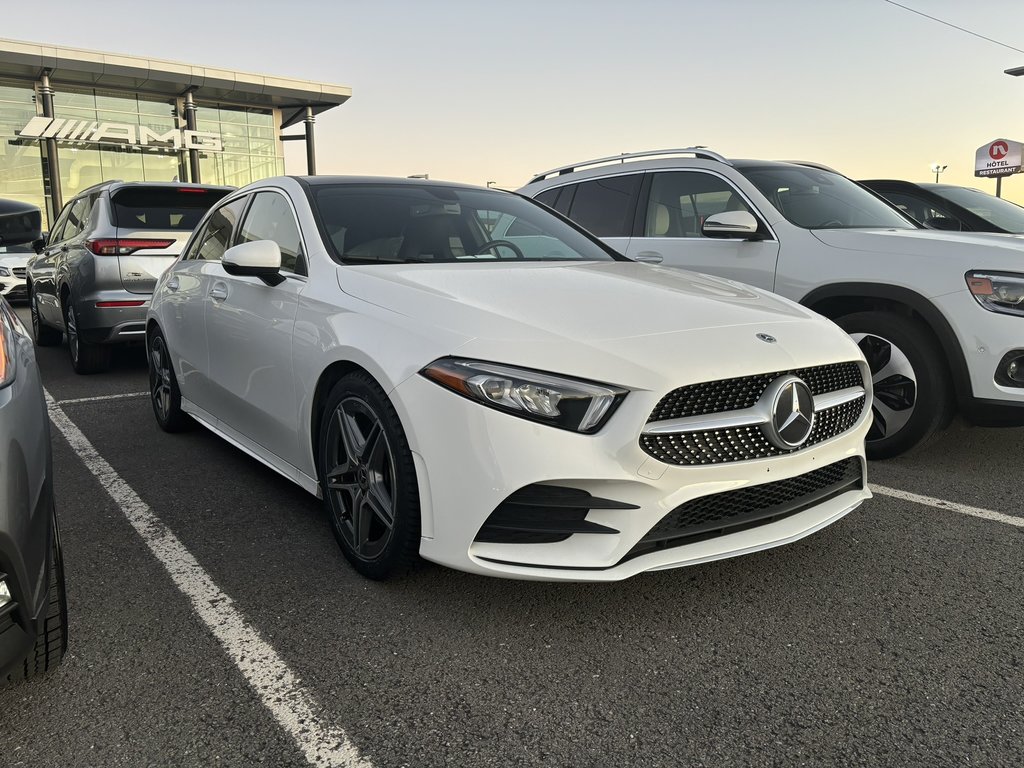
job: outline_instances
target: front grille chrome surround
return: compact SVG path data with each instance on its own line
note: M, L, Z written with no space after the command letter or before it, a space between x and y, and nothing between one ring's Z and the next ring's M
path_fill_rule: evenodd
M794 452L835 437L853 427L865 410L868 397L860 367L854 362L695 384L675 390L664 397L655 408L640 437L640 446L649 455L663 462L676 465L705 465L765 458ZM770 405L763 396L773 382L784 376L794 376L806 382L813 394L814 424L805 442L794 448L779 447L770 440L763 429L772 418Z

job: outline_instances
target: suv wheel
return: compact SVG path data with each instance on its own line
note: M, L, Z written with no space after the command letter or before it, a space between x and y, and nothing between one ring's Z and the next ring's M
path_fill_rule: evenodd
M191 419L181 408L181 396L166 342L159 328L154 327L148 338L148 352L151 401L156 419L162 430L171 433L184 431L191 426Z
M29 679L53 669L61 662L66 651L68 639L67 628L67 607L63 559L56 519L53 521L53 541L51 549L48 600L43 624L39 629L34 647L22 663L18 665L8 674L6 682L11 683Z
M942 361L941 351L927 327L917 320L885 312L861 312L836 319L837 324L850 334L866 357L871 373L874 393L873 412L874 421L867 436L866 447L868 458L881 459L897 456L921 444L949 423L953 410L952 395L949 384L949 375Z
M61 343L63 335L60 330L44 324L39 314L37 297L33 287L29 285L28 294L28 301L30 309L30 315L34 341L36 345L42 347L55 346Z
M74 308L74 300L69 294L65 299L63 308L68 346L72 367L77 374L91 374L105 371L110 366L111 354L111 348L106 345L94 344L84 341L80 336L77 315Z
M420 513L416 476L411 452L396 412L385 394L372 378L361 372L346 375L336 384L327 400L321 421L318 466L325 504L335 536L346 558L357 572L371 579L382 580L396 573L408 571L419 561Z

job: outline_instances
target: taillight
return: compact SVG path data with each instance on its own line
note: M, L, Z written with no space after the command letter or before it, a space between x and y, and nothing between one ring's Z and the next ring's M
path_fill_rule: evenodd
M121 301L102 301L96 302L95 306L98 308L119 308L143 306L145 304L145 300L123 300Z
M141 249L160 249L169 247L176 242L172 239L94 239L86 241L90 251L97 255L127 255Z
M209 191L207 189L199 188L178 188L176 191L180 193L205 194Z

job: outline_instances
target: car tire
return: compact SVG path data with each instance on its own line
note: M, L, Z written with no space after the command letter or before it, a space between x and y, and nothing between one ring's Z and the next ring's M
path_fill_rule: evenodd
M53 521L53 542L51 546L49 590L45 617L37 635L35 645L21 664L17 665L7 676L7 684L30 679L52 670L61 663L67 649L68 639L67 605L63 559L56 519Z
M76 373L85 375L103 372L109 368L111 359L111 347L107 345L89 343L81 339L73 298L69 294L65 299L63 308L69 353L73 369Z
M358 573L371 579L382 580L411 570L419 563L420 513L418 489L412 454L396 411L385 393L370 376L362 372L346 374L333 388L325 404L319 430L318 470L325 506L335 536L346 558Z
M60 344L64 335L60 330L47 325L43 322L39 314L36 295L34 289L29 288L28 299L33 337L35 344L40 347L45 347L56 346Z
M874 421L867 435L866 452L869 459L884 459L897 456L923 444L948 425L953 415L954 406L949 373L944 364L940 347L927 326L915 319L886 312L862 312L841 317L835 322L855 340L868 361L871 370L874 393L873 415Z
M162 430L169 433L177 433L189 429L193 423L190 417L181 409L181 396L166 340L159 328L155 328L147 337L147 356L149 369L150 399L157 422Z

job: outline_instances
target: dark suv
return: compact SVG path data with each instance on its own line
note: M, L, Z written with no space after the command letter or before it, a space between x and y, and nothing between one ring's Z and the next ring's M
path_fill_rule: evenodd
M63 565L52 491L51 454L47 408L30 335L5 300L0 296L0 479L0 683L26 679L54 667L62 660L67 644L67 620ZM0 204L0 242L13 243L23 236L28 243L39 237L39 210L5 215Z
M158 276L175 260L198 222L209 208L234 188L176 183L129 182L107 182L81 192L64 206L51 231L43 253L29 263L27 286L35 342L41 346L58 345L66 332L73 370L83 374L104 371L109 365L112 344L145 340L145 314Z
M944 184L919 183L897 180L867 180L859 182L883 197L898 208L924 225L934 228L955 231L1023 234L1024 230L1024 208L1011 202L974 188Z

